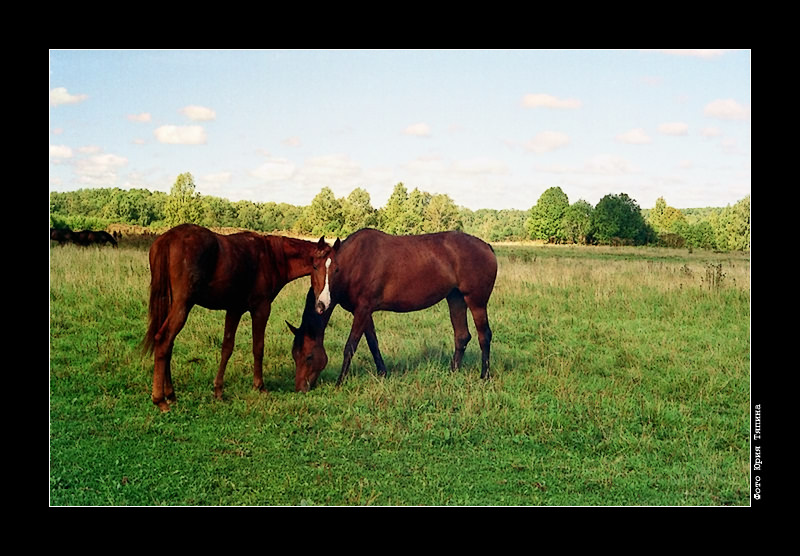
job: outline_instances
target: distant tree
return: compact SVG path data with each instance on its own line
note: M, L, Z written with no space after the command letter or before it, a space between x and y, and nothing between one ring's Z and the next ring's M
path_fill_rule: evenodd
M393 234L404 233L403 229L403 213L405 209L405 204L408 198L408 193L406 188L402 182L395 185L394 189L385 206L379 212L379 226L385 232Z
M648 213L648 222L656 232L674 233L676 225L680 223L685 223L686 219L682 213L677 209L667 205L663 197L659 197L654 208Z
M332 190L328 187L323 187L319 194L316 195L309 206L304 209L303 214L298 223L301 231L315 235L328 234L332 235L341 234L343 223L342 207L340 201L336 199Z
M562 231L566 240L573 243L586 243L591 231L593 206L584 200L579 200L566 208L562 222Z
M341 201L343 221L342 232L343 235L348 235L362 228L369 227L375 227L378 223L377 211L372 207L369 193L364 188L356 188L351 192L349 196Z
M281 223L277 230L287 231L294 229L296 222L299 221L303 213L304 208L286 203L280 203L278 206L281 216Z
M432 198L431 194L415 188L409 195L404 205L401 220L401 228L397 233L410 234L419 234L425 232L425 223L424 223L426 211Z
M564 234L562 228L562 220L569 205L568 196L558 187L550 187L542 194L535 205L530 209L526 224L526 228L531 239L537 239L550 240L551 238L564 239Z
M750 194L732 206L727 206L717 215L711 219L711 223L714 229L717 247L722 250L740 250L745 251L750 249Z
M201 219L201 205L199 193L196 192L196 188L191 173L186 172L179 175L171 189L167 202L164 208L164 214L167 225L171 227L184 223L199 223Z
M450 197L445 194L438 194L432 196L425 209L423 224L423 231L428 233L452 230L460 230L463 226L460 217L458 208Z
M592 228L595 239L601 243L613 243L617 241L638 245L644 244L651 240L653 236L652 228L646 224L637 203L626 194L622 193L618 195L610 194L603 197L595 208L592 214Z
M698 248L711 249L717 249L716 240L713 227L709 221L702 221L694 224L690 224L685 222L677 222L674 228L674 232L684 238L687 246Z
M265 203L257 204L259 228L262 231L269 233L282 230L283 220L283 215L279 205L274 202L269 202Z
M233 204L237 215L236 222L236 226L250 230L256 230L261 231L261 227L260 212L256 204L250 201L241 200Z
M527 217L527 211L512 209L504 209L497 212L497 224L492 231L490 241L511 240L521 240L526 238L525 225Z
M201 196L201 218L199 223L207 227L230 227L237 226L237 212L233 204L229 200L213 196Z

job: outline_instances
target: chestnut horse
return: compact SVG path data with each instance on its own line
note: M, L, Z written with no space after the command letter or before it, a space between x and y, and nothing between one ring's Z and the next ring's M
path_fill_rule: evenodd
M344 357L337 385L344 380L361 336L365 335L379 375L386 375L386 369L379 348L372 315L376 311L410 312L425 309L446 298L454 331L455 347L451 367L454 371L460 367L465 349L470 339L466 314L469 307L476 327L482 354L481 378L489 379L490 344L492 335L488 320L487 306L497 275L497 259L491 246L479 239L461 232L445 232L414 236L394 236L372 229L363 229L353 234L343 242L337 241L331 249L321 238L310 275L315 298L315 310L325 324L337 303L353 314L353 324L344 349ZM298 336L308 336L310 315L304 315L304 323L295 332L296 362L296 387L305 391L313 387L322 369L317 355L308 348L315 343L298 340ZM317 343L322 343L322 335L317 333Z
M193 224L183 224L169 230L154 242L149 253L151 276L149 308L149 326L142 346L154 355L154 366L152 400L163 412L169 409L168 403L175 400L170 364L175 338L183 327L193 305L199 305L209 309L226 311L225 326L220 364L214 385L216 399L222 397L224 372L233 349L236 331L243 312L250 311L252 318L254 367L254 388L264 390L262 370L265 328L270 314L272 301L287 283L311 272L313 256L319 255L316 243L297 239L243 232L225 236Z

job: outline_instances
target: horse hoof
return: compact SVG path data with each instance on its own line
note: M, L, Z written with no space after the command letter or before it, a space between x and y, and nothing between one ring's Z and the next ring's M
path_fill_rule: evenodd
M170 411L170 405L164 400L161 401L156 404L162 413L166 413Z

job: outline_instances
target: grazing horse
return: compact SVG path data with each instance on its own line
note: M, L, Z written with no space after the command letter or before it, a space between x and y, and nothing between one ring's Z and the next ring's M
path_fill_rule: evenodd
M320 374L327 364L328 360L327 354L324 348L324 335L331 311L327 311L321 316L316 310L316 298L313 287L308 290L300 327L296 328L286 320L286 324L294 335L294 340L292 348L292 355L296 364L295 387L298 392L306 392L312 387Z
M363 229L353 234L343 242L337 241L331 249L320 238L311 276L315 310L321 319L314 326L327 322L333 309L337 304L353 314L353 324L344 349L344 357L337 385L344 380L361 336L365 335L379 374L386 375L386 369L379 348L372 315L375 311L409 312L427 308L445 298L448 302L451 322L454 331L455 347L451 369L459 369L470 336L467 323L467 307L471 311L478 335L482 354L481 378L489 379L490 344L492 335L487 317L487 305L497 275L497 259L491 246L479 239L461 232L445 232L414 236L394 236L372 229ZM310 315L304 315L304 323L295 331L296 363L296 387L300 390L312 389L322 369L317 353L310 350L315 342L308 342ZM322 335L316 333L316 343L322 343Z
M265 328L270 314L272 301L287 283L311 272L313 256L320 254L316 243L297 239L246 232L224 236L197 225L183 224L169 230L154 242L149 253L151 276L149 308L149 326L142 346L154 355L154 367L152 400L163 412L168 410L168 401L176 400L171 378L170 362L175 339L187 320L190 309L195 305L214 310L226 310L225 327L220 364L214 384L215 396L221 399L225 368L233 349L236 330L244 312L249 311L252 317L254 369L254 388L264 390L262 370Z
M93 244L101 244L110 243L114 248L118 246L117 242L108 232L102 231L83 230L78 232L72 232L72 239L74 243L83 246L87 246Z
M61 245L66 242L70 242L73 241L73 232L68 228L64 229L50 228L50 240L57 241L59 245Z

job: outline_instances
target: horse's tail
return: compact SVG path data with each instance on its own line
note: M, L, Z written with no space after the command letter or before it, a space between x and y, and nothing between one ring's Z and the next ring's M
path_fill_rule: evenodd
M141 347L145 353L152 353L161 329L167 318L171 302L171 291L169 273L169 245L156 241L151 248L149 256L151 275L149 306L149 325Z

